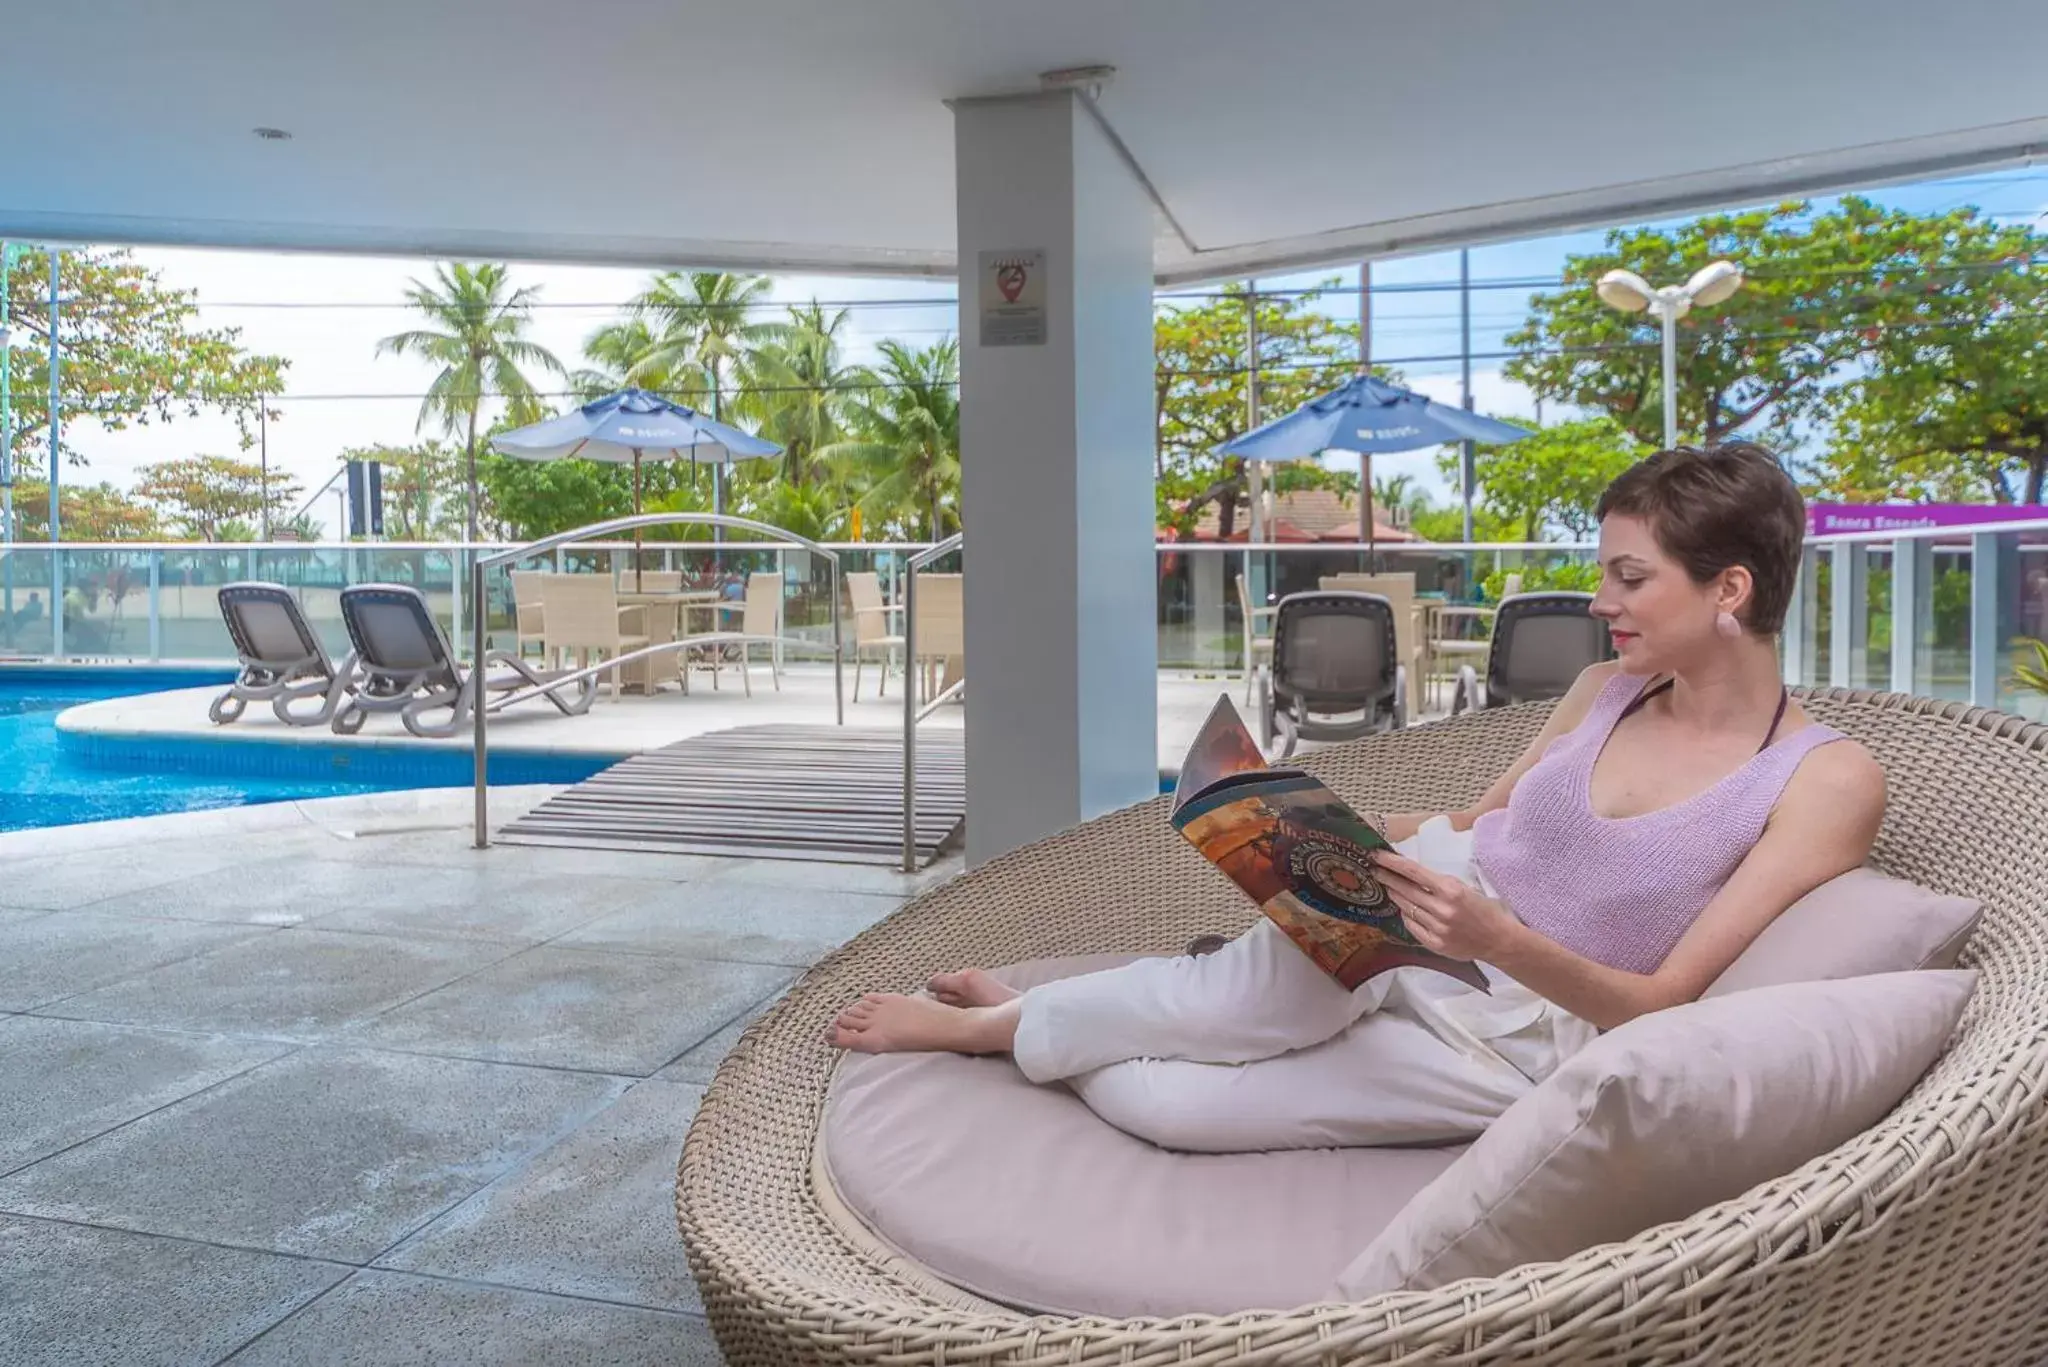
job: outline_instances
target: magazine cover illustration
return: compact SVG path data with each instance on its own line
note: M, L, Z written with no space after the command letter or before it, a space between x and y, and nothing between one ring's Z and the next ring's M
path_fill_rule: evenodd
M1420 966L1434 969L1485 991L1486 979L1473 964L1434 953L1417 943L1375 872L1370 852L1391 846L1321 782L1298 768L1269 768L1227 696L1219 701L1185 759L1175 794L1171 823L1207 858L1236 883L1310 958L1348 989L1396 967Z

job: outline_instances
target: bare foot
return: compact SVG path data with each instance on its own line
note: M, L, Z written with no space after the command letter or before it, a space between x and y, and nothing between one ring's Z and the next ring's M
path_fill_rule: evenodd
M927 986L932 996L945 1005L964 1008L998 1006L1021 995L1018 991L1005 985L984 970L971 968L955 972L937 974L930 979Z
M1012 1005L960 1009L927 998L894 994L868 994L847 1008L828 1031L826 1040L836 1047L867 1053L922 1052L998 1053L1008 1050L1014 1037L1017 1011Z

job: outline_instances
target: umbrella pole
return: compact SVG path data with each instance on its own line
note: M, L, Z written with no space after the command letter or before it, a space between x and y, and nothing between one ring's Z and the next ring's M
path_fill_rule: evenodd
M633 479L634 513L637 518L642 512L641 453L640 448L633 448ZM635 572L635 593L639 592L642 586L641 573L641 553L643 529L635 526L634 566Z
M1370 453L1360 453L1361 492L1361 518L1366 548L1366 573L1374 573L1376 530L1376 519L1372 478L1372 457Z

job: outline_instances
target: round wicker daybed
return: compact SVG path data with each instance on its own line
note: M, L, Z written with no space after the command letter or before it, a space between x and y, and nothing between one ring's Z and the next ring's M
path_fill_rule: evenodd
M1176 952L1198 933L1240 931L1254 912L1168 828L1161 799L1105 816L1000 858L927 894L823 961L741 1039L711 1084L683 1148L676 1204L689 1259L721 1347L732 1364L1280 1364L1412 1362L1584 1364L2027 1364L2048 1361L2048 729L2007 715L1924 699L1833 690L1799 695L1813 716L1866 742L1889 773L1890 803L1875 862L1926 887L1982 899L1985 914L1963 961L1982 977L1949 1051L1885 1121L1795 1172L1679 1223L1498 1278L1285 1312L1125 1321L1035 1316L993 1308L843 1235L813 1190L813 1148L835 1056L822 1032L842 1005L865 990L913 988L936 970L1100 951ZM1344 797L1373 810L1437 810L1469 802L1539 730L1545 704L1475 714L1324 750L1306 763Z

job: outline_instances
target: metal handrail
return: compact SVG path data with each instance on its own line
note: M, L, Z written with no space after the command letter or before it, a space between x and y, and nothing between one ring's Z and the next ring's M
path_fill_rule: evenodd
M917 707L915 686L916 642L915 584L917 571L962 547L963 534L955 534L906 559L903 566L904 650L905 654L903 764L903 872L916 872L916 854L914 833L915 731L922 714ZM933 699L932 707L952 693L950 688L940 699Z
M477 849L489 848L487 797L487 708L483 695L488 652L486 577L490 569L528 559L574 542L647 527L666 525L702 525L751 531L802 548L825 559L830 567L830 603L837 724L845 725L840 556L837 552L811 539L759 521L720 514L663 512L639 514L573 529L525 545L473 559L471 573L472 659L469 685L473 694L474 844ZM551 681L553 687L622 667L626 662L672 649L686 652L691 643L686 634L681 640L647 647Z

